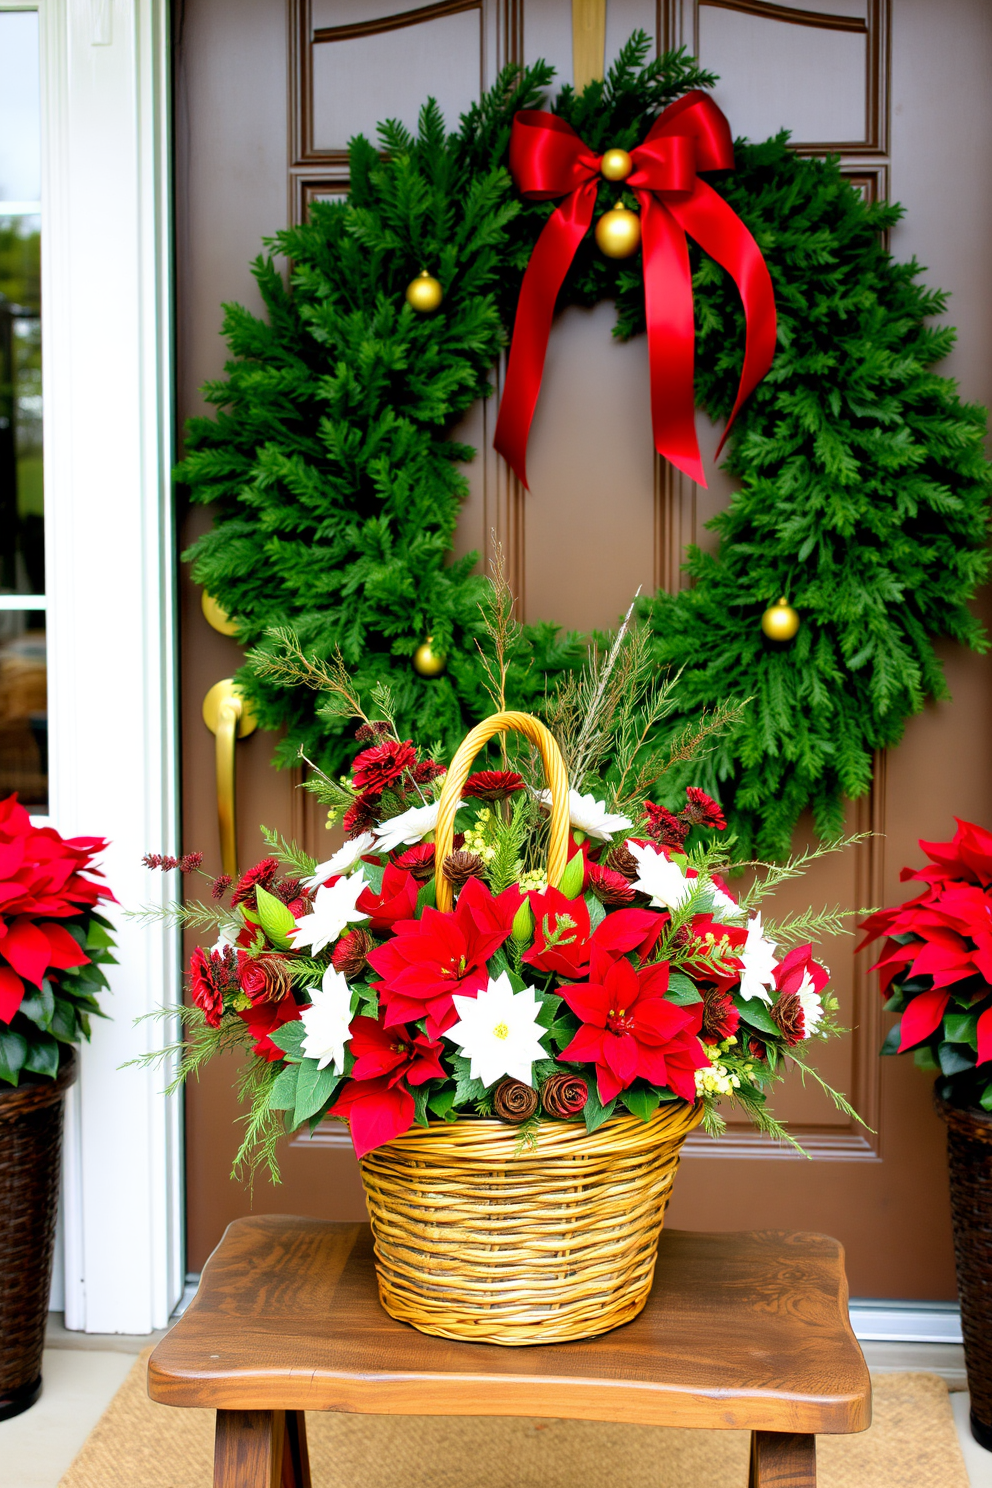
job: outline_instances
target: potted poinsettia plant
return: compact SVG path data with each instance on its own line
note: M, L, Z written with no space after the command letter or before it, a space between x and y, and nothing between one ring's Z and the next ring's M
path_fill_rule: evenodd
M883 938L881 954L874 964L886 1009L899 1015L883 1043L882 1054L911 1053L917 1066L936 1075L935 1105L947 1126L952 1216L973 1436L992 1451L992 1359L987 1342L992 1332L992 1269L989 1257L989 1236L992 1231L992 831L960 819L952 840L944 842L918 842L928 861L918 869L903 868L901 879L920 886L903 904L882 909L865 919L862 948Z
M308 784L345 828L345 844L321 864L269 833L275 852L233 883L216 881L218 940L192 954L182 1071L189 1072L216 1050L241 1044L249 1053L251 1109L241 1160L270 1162L281 1131L334 1118L347 1121L361 1166L377 1241L380 1293L387 1310L430 1331L513 1343L586 1335L631 1317L647 1297L659 1229L682 1141L697 1121L720 1130L719 1101L737 1101L761 1129L779 1138L788 1135L768 1110L767 1093L792 1062L817 1077L805 1058L811 1043L836 1031L836 1005L808 938L811 917L765 925L759 906L769 889L795 866L765 867L740 899L726 885L725 821L718 803L694 786L666 806L647 792L658 773L611 745L605 725L596 756L563 729L560 741L538 720L501 710L471 733L448 767L394 729L387 692L379 690L378 717L362 713L352 770L338 781L314 771ZM493 1318L506 1304L506 1239L482 1244L470 1286L450 1295L452 1244L436 1240L450 1222L437 1195L455 1190L465 1252L464 1226L481 1236L500 1224L497 1188L521 1182L522 1166L557 1196L534 1208L559 1213L571 1203L574 1223L542 1239L560 1274L562 1252L613 1220L560 1195L560 1173L598 1174L606 1186L632 1182L630 1266L618 1258L611 1286L595 1309L557 1298L556 1282L530 1278L555 1316ZM501 768L472 768L475 753L491 735L519 729L534 750L509 749ZM418 1254L420 1283L388 1252L399 1230L407 1254ZM591 708L622 706L593 672ZM189 917L203 923L208 906L189 905Z
M63 1096L75 1077L74 1045L90 1034L90 1017L102 1014L96 996L107 985L102 965L113 960L111 927L100 911L101 902L113 898L93 862L106 843L94 838L64 839L54 828L33 826L26 810L12 796L0 802L0 1390L0 1421L28 1409L40 1392L42 1351L48 1310L60 1171Z

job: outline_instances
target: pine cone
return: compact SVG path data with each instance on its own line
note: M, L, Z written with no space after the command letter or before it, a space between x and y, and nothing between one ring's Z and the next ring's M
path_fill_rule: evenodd
M538 1106L538 1094L533 1088L513 1078L507 1077L498 1084L493 1093L494 1114L503 1122L513 1125L520 1125L528 1120L536 1113Z
M540 1095L541 1103L546 1114L551 1117L565 1120L579 1114L586 1104L588 1097L588 1087L585 1080L573 1074L563 1071L551 1074L541 1086Z
M623 874L602 864L589 863L589 887L597 899L606 907L626 906L631 904L635 897L635 892L631 883Z
M332 965L336 970L344 975L347 980L354 980L363 974L367 964L367 956L376 943L367 932L361 929L356 929L343 937L336 945L332 954Z
M612 847L605 860L605 865L613 871L619 874L629 882L633 882L639 875L640 867L638 860L623 841Z
M804 1011L799 996L793 992L780 997L771 1009L771 1017L782 1032L783 1039L788 1047L802 1042L806 1035Z
M291 989L292 981L286 958L276 954L263 954L255 958L245 955L239 956L239 980L241 989L253 1004L281 1001Z
M454 888L461 888L471 877L481 877L484 869L483 860L476 854L462 849L448 855L443 864L442 871L445 878Z

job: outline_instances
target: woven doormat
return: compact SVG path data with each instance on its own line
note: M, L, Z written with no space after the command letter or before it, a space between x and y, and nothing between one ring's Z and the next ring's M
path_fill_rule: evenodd
M618 1488L742 1488L747 1480L748 1437L743 1432L710 1432L549 1419L393 1417L308 1413L307 1422L314 1488L507 1488ZM860 1436L818 1438L818 1488L968 1488L968 1479L956 1436L946 1385L938 1376L906 1372L874 1378L874 1425ZM149 1401L145 1388L146 1352L139 1359L61 1482L60 1488L208 1488L212 1481L213 1412L165 1407Z

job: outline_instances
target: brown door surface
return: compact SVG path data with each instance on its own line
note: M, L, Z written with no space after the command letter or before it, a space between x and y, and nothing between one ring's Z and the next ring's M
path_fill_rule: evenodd
M397 26L396 0L183 0L177 22L176 109L179 415L201 411L200 384L222 374L221 302L259 303L248 268L262 237L306 213L308 200L347 191L346 139L388 114L412 125L423 98L434 93L451 122L507 60L547 58L572 80L571 0L443 0ZM836 152L863 190L903 201L907 218L891 235L894 253L926 263L928 281L952 291L949 319L960 328L958 346L946 366L968 399L992 403L992 298L983 251L992 234L992 98L986 85L992 38L992 10L984 0L823 0L826 13L744 0L607 0L606 57L639 25L662 46L685 44L722 78L715 94L737 133L760 139L786 126L804 153ZM684 544L713 541L703 524L727 501L731 487L718 471L705 491L655 460L648 433L646 348L610 340L611 306L568 310L556 323L528 459L532 491L521 491L491 450L493 406L475 410L458 433L478 448L458 549L487 551L491 529L503 540L523 615L583 628L614 625L636 587L678 586ZM954 1289L942 1128L931 1108L927 1078L906 1061L877 1059L887 1020L850 938L823 946L851 1033L824 1051L820 1067L860 1108L873 1132L854 1127L817 1092L791 1083L775 1102L812 1156L801 1160L735 1124L721 1144L693 1137L676 1186L670 1219L682 1227L721 1229L776 1227L827 1231L844 1241L855 1296L947 1299ZM949 645L944 652L953 699L912 720L900 748L877 760L872 793L849 812L851 825L877 833L864 844L820 865L781 902L876 905L901 897L898 869L916 857L915 838L949 836L953 814L992 823L989 753L992 662ZM237 1138L232 1068L219 1061L187 1093L188 1261L197 1270L229 1220L251 1209L349 1220L364 1215L360 1184L345 1130L333 1124L284 1148L282 1188L258 1182L253 1197L227 1177ZM240 664L238 647L203 622L199 593L184 573L182 666L185 844L204 849L218 871L212 739L200 719L203 694ZM331 840L292 777L269 767L273 739L260 731L239 746L240 863L263 855L256 822L275 826L324 857ZM183 523L183 547L210 519L199 508ZM717 437L708 430L707 466Z

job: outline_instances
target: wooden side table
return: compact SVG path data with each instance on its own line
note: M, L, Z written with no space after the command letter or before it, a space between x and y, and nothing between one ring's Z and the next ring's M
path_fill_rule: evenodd
M517 1348L434 1339L390 1318L378 1305L370 1227L267 1215L234 1222L208 1262L193 1304L150 1357L148 1383L151 1399L172 1406L217 1409L214 1488L310 1488L304 1412L326 1410L375 1414L534 1416L752 1432L750 1488L814 1488L816 1435L863 1431L871 1421L868 1371L849 1325L842 1247L826 1235L774 1232L716 1234L664 1231L653 1292L642 1315L615 1331L581 1343Z

